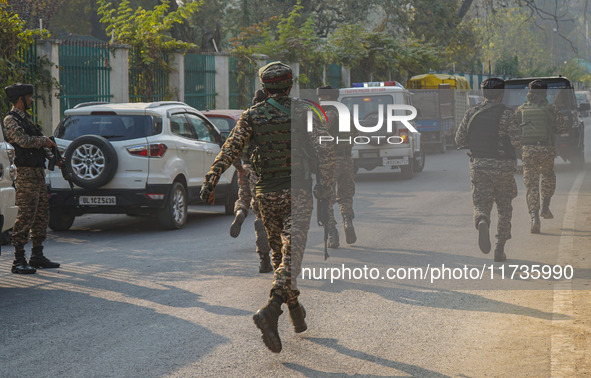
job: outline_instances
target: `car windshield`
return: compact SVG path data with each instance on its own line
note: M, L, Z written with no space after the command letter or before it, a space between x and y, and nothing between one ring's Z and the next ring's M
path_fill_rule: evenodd
M387 104L393 104L393 98L388 95L373 95L369 96L342 97L341 103L345 104L349 109L353 117L354 105L358 105L358 110L359 112L358 119L362 120L368 115L374 113L378 113L379 105L383 105L383 112L385 112Z
M229 118L221 116L211 115L207 115L207 118L217 127L220 132L224 133L224 132L228 133L232 130L236 123L236 122L233 118Z
M73 140L82 135L99 135L109 140L116 141L126 140L140 138L158 134L162 131L162 122L161 118L144 115L79 115L67 116L59 125L54 133L55 137L67 140Z
M561 109L571 109L576 108L576 105L574 95L574 90L565 82L559 81L561 82L547 82L548 87L547 92L547 99L549 103L555 105ZM503 99L503 103L509 107L515 108L521 105L527 101L528 86L528 82L519 82L513 83L509 82L505 82L505 91Z

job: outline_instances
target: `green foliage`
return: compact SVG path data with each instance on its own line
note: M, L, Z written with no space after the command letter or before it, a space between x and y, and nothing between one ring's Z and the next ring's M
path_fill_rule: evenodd
M514 77L518 77L522 76L519 70L519 60L518 55L510 55L507 51L503 51L498 59L495 64L495 73L502 75L508 75Z
M188 50L196 46L193 44L177 40L170 36L170 30L176 24L180 24L199 9L200 2L192 2L180 7L177 11L169 12L169 1L164 1L152 10L146 10L140 7L134 10L128 0L123 0L116 9L106 0L99 0L99 6L98 13L101 17L101 23L107 24L106 33L113 36L114 41L131 46L130 71L138 76L135 81L132 77L129 82L137 83L130 88L130 96L140 96L146 101L151 101L155 95L155 79L158 71L171 72L167 57L167 53L180 50ZM167 87L167 96L169 91Z
M6 0L0 0L0 110L0 114L5 114L11 106L2 88L16 82L28 82L34 85L37 91L44 91L49 93L54 85L57 85L51 76L50 72L47 68L49 62L45 59L40 59L34 60L31 51L36 39L41 38L45 38L49 36L47 31L31 30L25 29L25 22L17 15L11 12ZM51 101L51 98L47 98L42 97L43 102Z

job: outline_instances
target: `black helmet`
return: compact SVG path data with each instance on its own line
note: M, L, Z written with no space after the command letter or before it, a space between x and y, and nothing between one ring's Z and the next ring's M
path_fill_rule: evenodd
M268 89L277 89L288 88L292 86L292 70L288 65L284 64L279 61L275 61L270 63L263 67L259 69L259 75L261 84L263 88Z
M505 86L503 79L493 77L485 80L481 84L482 91L484 97L488 99L495 99L503 95L503 91Z
M529 84L529 89L532 90L547 90L547 84L546 82L542 80L537 79L532 81Z
M5 91L10 101L14 101L23 96L29 95L34 93L34 89L33 85L29 84L17 83L12 84L12 85L5 87Z
M317 88L318 89L316 93L318 97L328 98L333 99L337 99L339 95L339 90L329 85L328 85Z

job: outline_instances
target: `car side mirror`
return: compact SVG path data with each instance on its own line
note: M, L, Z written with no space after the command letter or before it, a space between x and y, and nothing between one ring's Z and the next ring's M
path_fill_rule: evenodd
M580 104L578 108L578 111L584 112L585 111L589 111L591 108L591 107L590 103L584 102Z

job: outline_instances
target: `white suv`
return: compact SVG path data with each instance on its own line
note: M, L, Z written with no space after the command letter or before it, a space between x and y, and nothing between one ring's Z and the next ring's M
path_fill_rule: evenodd
M18 207L15 204L15 190L13 186L13 182L16 174L16 168L14 164L14 159L15 155L14 148L7 142L4 139L3 133L0 131L0 229L1 233L4 233L13 227L16 219ZM2 241L4 241L6 233L2 237Z
M218 130L201 112L181 102L165 102L148 103L89 103L81 104L65 112L65 117L54 132L55 141L65 160L64 171L72 180L73 190L58 169L48 172L48 189L50 196L50 228L56 231L64 231L70 228L76 216L86 213L100 213L155 214L163 228L178 229L185 225L187 217L187 204L200 203L199 194L204 177L224 141ZM232 214L238 188L236 171L231 167L222 176L216 188L216 199L224 204L226 214Z

